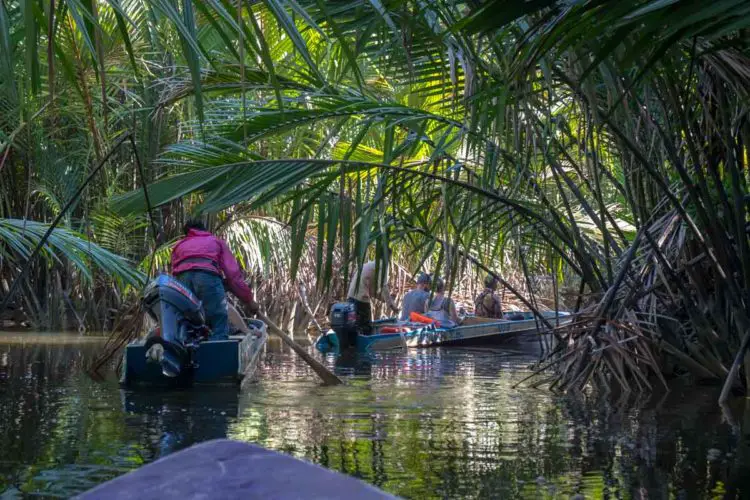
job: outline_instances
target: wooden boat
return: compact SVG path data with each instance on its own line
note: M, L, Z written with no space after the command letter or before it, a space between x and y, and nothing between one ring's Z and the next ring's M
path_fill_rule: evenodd
M155 363L148 363L146 355L146 339L139 339L126 346L120 381L124 386L137 386L141 385L154 386L183 386L195 384L240 383L243 378L252 374L256 368L261 351L268 338L266 326L262 321L252 319L247 321L250 332L246 334L230 335L228 340L203 341L190 348L190 367L177 377L169 377L165 376L160 365Z
M524 337L536 337L546 330L544 323L529 312L511 313L507 316L514 317L519 319L490 320L483 318L468 318L459 326L452 328L437 328L433 326L429 326L419 329L408 336L406 341L407 347L456 346L485 345L490 344L504 343ZM542 313L545 319L554 327L566 324L572 320L572 316L566 312L558 312L551 311Z
M497 320L484 318L467 317L461 325L453 328L443 328L415 323L379 322L375 326L375 333L371 335L357 335L356 350L360 352L368 352L421 347L461 345L480 345L502 343L524 336L535 337L546 330L544 324L530 312L516 312L505 315L514 319ZM323 353L339 351L335 332L331 330L316 340L316 347ZM572 318L568 312L555 313L550 311L541 313L553 326L561 326L570 322ZM400 332L389 332L391 328L404 330Z
M113 500L137 498L141 500L181 500L190 498L231 499L264 498L355 499L370 500L393 499L394 497L355 478L300 460L289 455L268 450L256 445L221 439L201 443L169 455L129 473L102 484L77 497L81 499L104 499Z

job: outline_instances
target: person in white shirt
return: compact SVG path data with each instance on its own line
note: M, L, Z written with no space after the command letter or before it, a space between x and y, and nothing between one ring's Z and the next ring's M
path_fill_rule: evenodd
M348 300L355 305L358 321L358 325L364 335L369 335L372 330L371 326L372 316L371 299L380 297L397 314L398 308L390 294L388 286L388 267L386 262L369 261L362 266L361 271L357 268L352 275L348 292ZM378 272L379 279L375 279Z
M455 302L449 297L445 297L445 283L443 279L438 278L435 284L436 292L427 312L428 316L440 322L443 327L453 327L459 325L459 319L456 311Z

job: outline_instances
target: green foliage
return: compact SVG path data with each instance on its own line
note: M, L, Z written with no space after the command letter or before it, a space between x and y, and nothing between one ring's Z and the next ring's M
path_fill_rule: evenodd
M61 257L74 265L84 278L90 281L92 279L91 268L92 264L121 280L124 285L141 286L145 283L145 276L134 270L126 259L101 247L96 244L86 240L84 236L65 229L54 229L43 249L48 259L58 261ZM12 265L17 266L22 265L23 261L29 257L47 230L49 225L16 219L0 219L0 241L5 243L0 246L0 255Z
M132 153L121 152L69 217L110 247L123 244L128 256L145 259L154 236L144 220L146 187L163 242L175 238L186 214L201 213L220 223L238 213L256 221L231 233L250 267L270 269L286 258L292 278L313 243L318 289L366 258L380 256L385 242L392 242L399 262L415 273L422 268L445 276L454 284L468 267L504 274L520 271L528 293L518 293L530 306L537 303L527 286L535 275L554 273L563 288L577 290L567 307L584 307L592 322L573 334L592 361L577 364L566 383L581 386L598 373L645 388L648 376L662 376L656 356L678 357L682 370L721 379L750 335L745 291L750 287L750 243L747 238L748 126L750 5L739 0L704 2L651 0L554 2L550 1L493 0L476 5L450 1L338 2L290 0L261 2L136 0L57 1L54 8L36 9L36 3L4 0L0 9L0 173L3 216L49 220L88 168L124 130L134 131L147 183L140 179ZM280 234L259 220L288 222L291 246L278 245ZM590 346L606 338L607 357ZM111 209L118 216L110 227L101 220ZM113 237L120 227L124 240Z

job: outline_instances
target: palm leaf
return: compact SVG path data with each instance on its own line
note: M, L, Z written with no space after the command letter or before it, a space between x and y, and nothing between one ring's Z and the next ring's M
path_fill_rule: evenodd
M51 234L43 249L42 254L47 260L56 261L64 259L74 265L84 278L90 281L92 277L89 261L123 285L142 286L145 282L145 276L134 269L128 261L122 257L104 249L92 242L87 240L81 235L66 229L56 228ZM19 265L30 256L32 252L48 229L48 225L38 222L15 219L0 218L0 254L11 262Z

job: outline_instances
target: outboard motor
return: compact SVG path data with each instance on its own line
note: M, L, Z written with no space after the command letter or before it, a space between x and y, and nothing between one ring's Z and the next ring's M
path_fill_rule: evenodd
M357 333L359 332L357 311L354 304L349 302L334 303L331 309L330 315L331 329L335 332L338 339L340 348L344 349L356 346Z
M150 317L159 324L149 335L145 344L148 361L160 363L164 375L168 377L177 377L191 367L192 349L199 341L207 337L210 332L206 325L201 303L189 289L177 280L167 275L162 274L149 284L144 293L143 304Z

